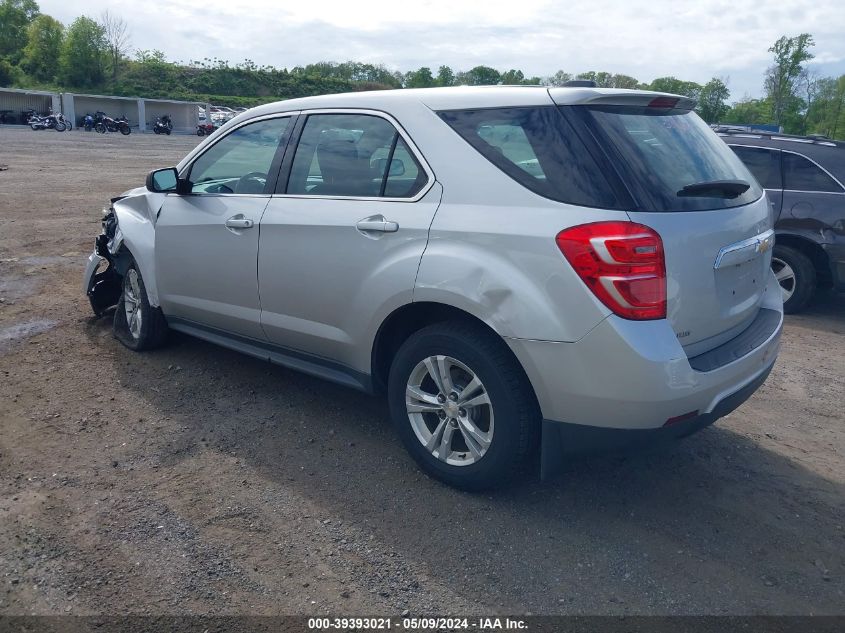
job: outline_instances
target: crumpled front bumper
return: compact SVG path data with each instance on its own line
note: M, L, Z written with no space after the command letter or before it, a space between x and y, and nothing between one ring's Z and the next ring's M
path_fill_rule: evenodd
M96 249L89 257L87 261L83 278L83 289L87 296L95 315L100 316L118 303L121 292L121 278L117 273L113 264L107 257L100 255ZM108 263L107 267L103 267L103 263Z

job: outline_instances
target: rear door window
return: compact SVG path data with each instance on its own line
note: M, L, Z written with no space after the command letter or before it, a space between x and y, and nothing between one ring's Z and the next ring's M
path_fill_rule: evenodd
M713 131L694 112L680 109L624 106L562 106L594 130L601 146L605 148L639 203L641 211L697 211L742 206L762 197L762 190L743 163ZM737 180L746 182L750 185L742 194L730 189L699 188L693 196L687 186Z
M622 203L600 167L572 128L555 106L544 107L506 108L439 112L440 117L466 141L503 172L530 190L545 197L562 202L589 207L622 208Z
M784 189L794 191L823 192L843 192L842 187L828 174L817 165L802 155L790 152L783 152Z
M394 126L387 120L378 116L363 114L315 114L308 117L295 152L286 189L286 194L340 197L383 197L410 198L417 194L428 181L428 177Z
M731 145L730 147L733 151L744 163L762 186L766 189L782 189L780 151L765 148Z

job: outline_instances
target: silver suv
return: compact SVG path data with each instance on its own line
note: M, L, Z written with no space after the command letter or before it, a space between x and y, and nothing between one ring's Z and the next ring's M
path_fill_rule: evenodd
M142 350L161 346L169 328L367 392L386 393L397 432L413 457L428 474L458 487L478 489L501 484L539 453L542 474L552 472L565 453L600 447L619 447L687 435L734 410L762 384L776 360L783 320L780 289L770 270L773 213L759 185L729 148L695 115L687 98L650 92L585 88L497 87L386 91L303 98L263 106L241 114L205 140L174 168L152 171L145 186L114 199L86 271L83 285L98 315L114 306L114 333L129 349Z

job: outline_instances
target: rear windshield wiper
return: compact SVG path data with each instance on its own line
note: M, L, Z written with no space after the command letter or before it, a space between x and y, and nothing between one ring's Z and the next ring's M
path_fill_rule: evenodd
M742 180L716 180L689 184L683 187L676 195L679 197L711 197L731 199L738 197L747 191L751 187L749 182Z

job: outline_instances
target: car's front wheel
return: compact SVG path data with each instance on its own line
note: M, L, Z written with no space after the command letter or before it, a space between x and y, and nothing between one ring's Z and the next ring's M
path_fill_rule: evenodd
M115 337L132 350L139 351L156 348L163 344L167 335L167 325L161 310L150 305L142 276L136 262L132 260L122 280L122 292L114 314L113 329Z
M539 411L528 379L503 340L482 328L458 321L432 325L413 334L397 352L391 368L388 384L388 394L391 416L405 446L423 470L433 477L458 488L478 490L499 486L511 480L524 465L534 446L540 422Z

